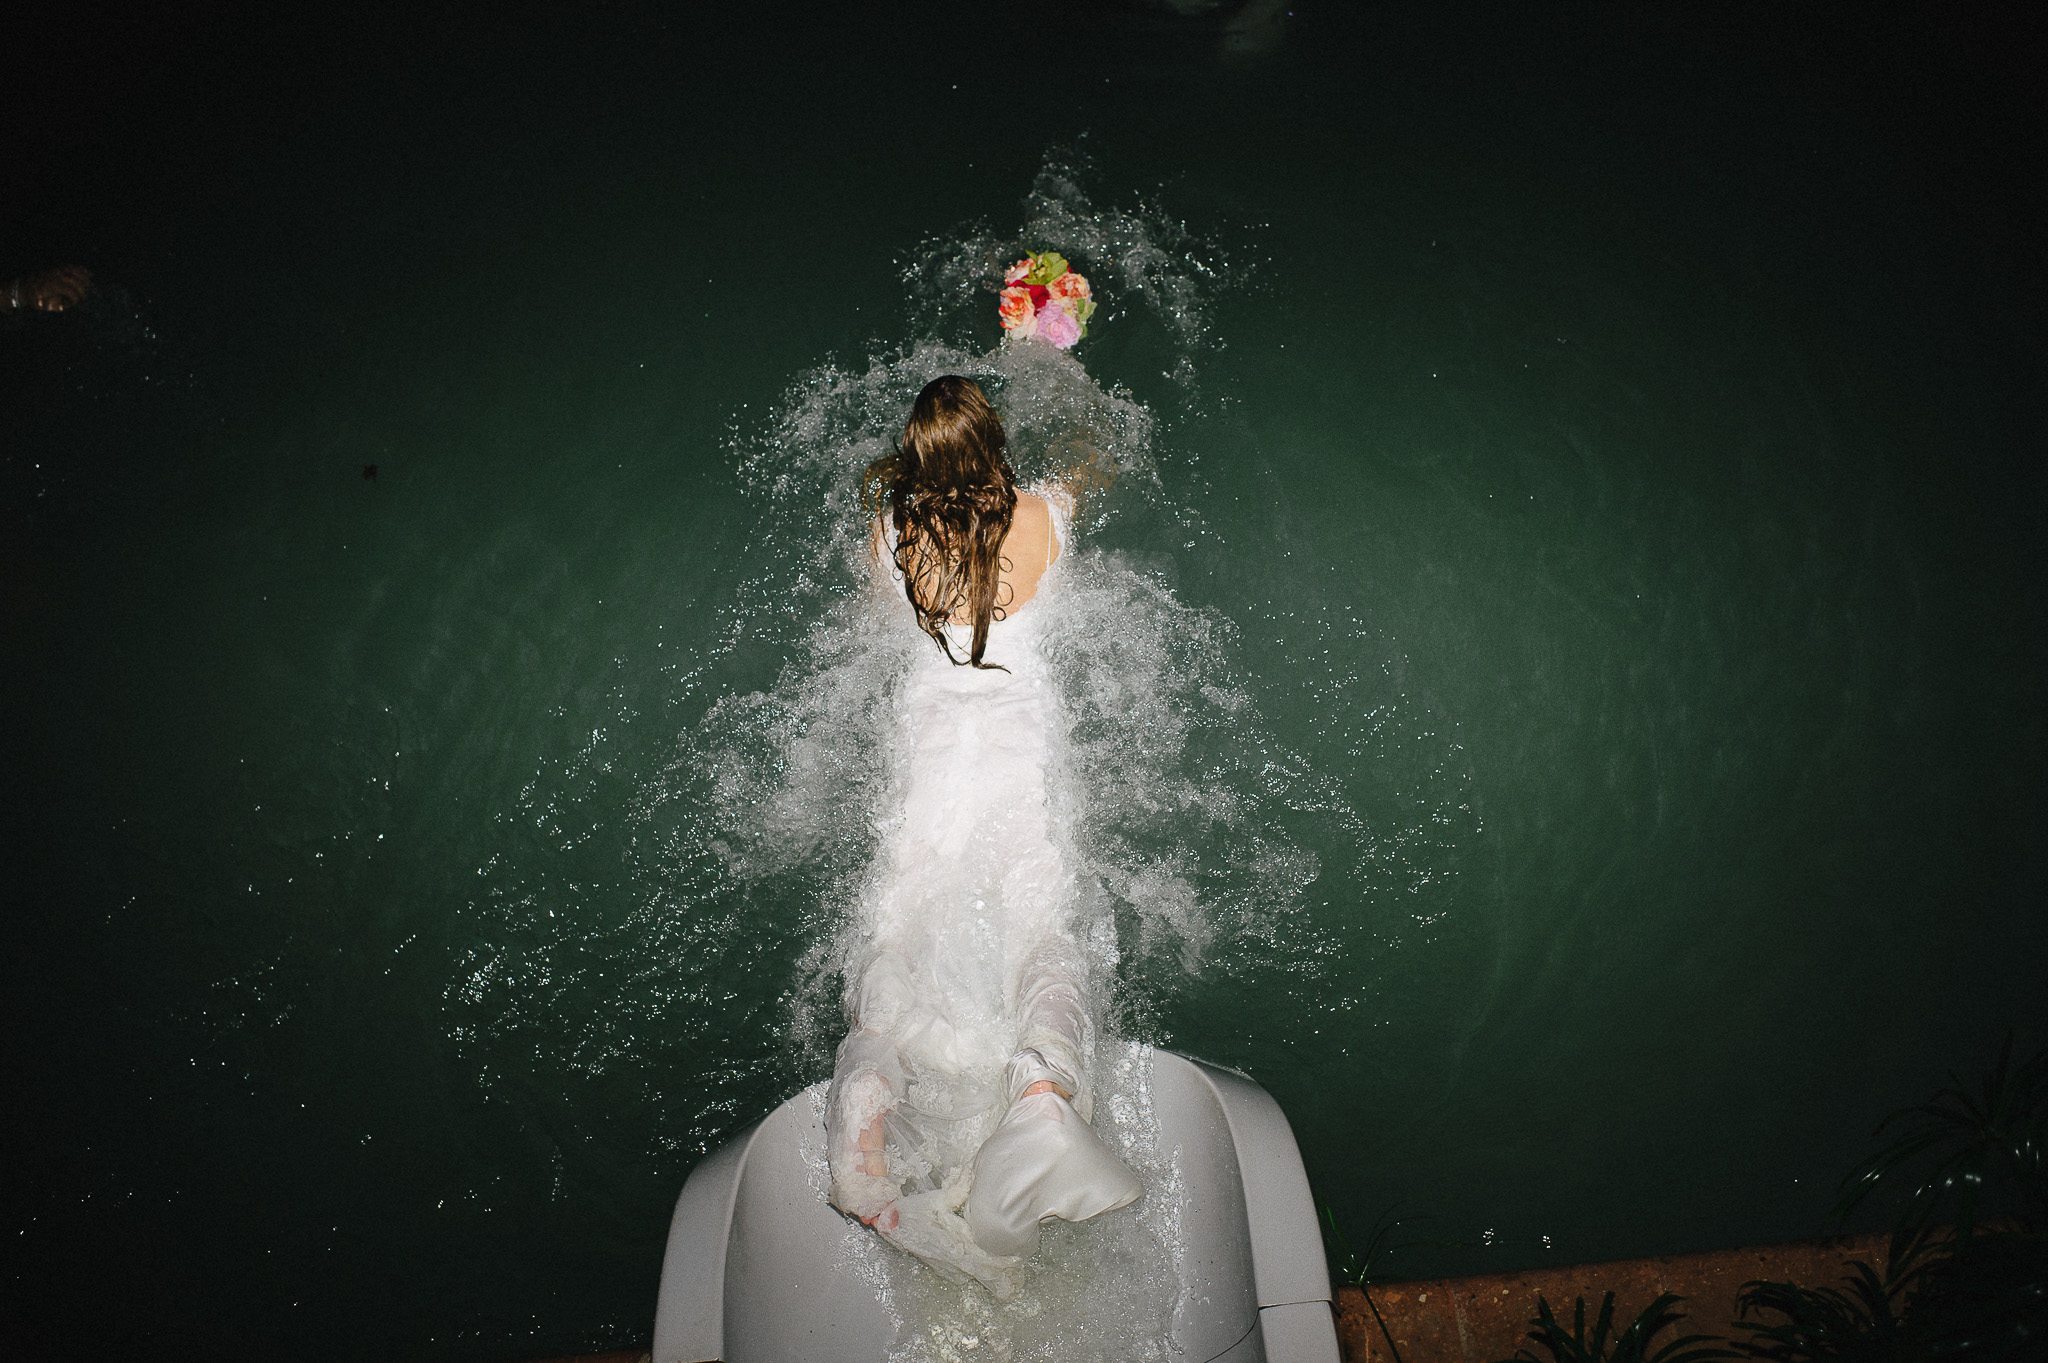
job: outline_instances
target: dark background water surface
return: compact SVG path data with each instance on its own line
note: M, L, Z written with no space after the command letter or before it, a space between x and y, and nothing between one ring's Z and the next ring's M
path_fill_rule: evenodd
M668 1207L698 1155L818 1073L782 1036L803 939L794 909L707 946L726 991L686 990L634 911L648 900L631 810L716 691L766 685L783 655L740 650L707 682L692 667L729 619L758 505L735 496L733 457L801 373L916 339L898 270L967 222L1008 231L1047 156L1075 166L1097 205L1145 205L1220 261L1192 389L1162 376L1174 346L1134 304L1081 353L1159 414L1162 478L1214 528L1191 544L1135 543L1190 602L1229 617L1266 720L1376 830L1410 830L1362 872L1334 841L1301 920L1331 946L1312 972L1215 968L1130 1005L1143 1036L1249 1069L1290 1111L1318 1192L1356 1229L1393 1206L1431 1216L1398 1269L1431 1275L1813 1234L1878 1115L2044 1031L2041 238L2039 53L2021 28L1925 8L1547 6L1534 13L1304 1L1268 31L1138 4L697 10L634 4L281 14L199 3L140 19L83 9L11 27L0 172L0 275L76 260L103 282L91 307L1 327L6 1031L0 1352L25 1356L516 1357L646 1339ZM492 1012L476 969L511 934L542 944L551 972Z

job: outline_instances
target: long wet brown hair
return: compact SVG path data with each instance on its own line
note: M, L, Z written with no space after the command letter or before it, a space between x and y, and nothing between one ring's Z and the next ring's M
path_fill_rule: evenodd
M1005 457L1006 435L986 396L972 380L950 375L935 379L920 392L904 434L889 495L896 538L894 558L918 622L954 663L989 668L982 660L991 623L1004 617L1009 592L999 581L1005 562L999 550L1012 524L1017 497L1014 475ZM945 632L945 625L972 622L969 656L957 657Z

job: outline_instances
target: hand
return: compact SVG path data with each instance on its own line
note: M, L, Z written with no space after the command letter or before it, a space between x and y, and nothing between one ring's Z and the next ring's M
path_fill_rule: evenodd
M887 1175L888 1169L882 1116L878 1115L859 1134L859 1148L863 1153L863 1169L870 1176L882 1177ZM892 1201L877 1213L858 1218L865 1224L885 1232L894 1230L900 1221L896 1206Z
M24 305L48 312L62 311L77 304L90 292L92 284L90 271L78 266L64 266L42 271L23 277L19 284L21 298Z
M872 1176L885 1176L888 1172L882 1127L882 1119L879 1115L861 1130L858 1145L863 1154L863 1171Z

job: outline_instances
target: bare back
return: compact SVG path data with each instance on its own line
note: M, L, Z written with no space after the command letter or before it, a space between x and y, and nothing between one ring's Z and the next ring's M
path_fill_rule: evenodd
M1006 615L1013 613L1035 598L1045 571L1061 556L1064 546L1060 544L1051 509L1045 499L1037 494L1019 489L1010 527L1000 546L997 603ZM877 520L874 530L878 560L887 561L883 523Z
M998 594L997 598L1007 611L1013 612L1035 598L1043 575L1064 549L1058 542L1051 511L1044 497L1020 489L1010 529L1002 544Z

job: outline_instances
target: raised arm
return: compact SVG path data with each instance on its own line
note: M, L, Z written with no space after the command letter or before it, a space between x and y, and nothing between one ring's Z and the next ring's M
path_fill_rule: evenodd
M1113 460L1096 445L1093 431L1056 440L1047 452L1055 473L1051 480L1068 493L1073 505L1073 513L1077 517L1083 514L1084 508L1114 484L1118 476L1118 470Z
M893 452L872 462L863 472L860 491L860 504L871 520L878 521L885 511L887 495L896 478L901 461L901 454Z
M870 561L878 571L877 582L886 583L890 580L889 569L893 567L888 549L885 518L888 514L888 492L893 483L900 460L900 455L892 453L872 462L863 472L859 497L860 504L870 523Z

